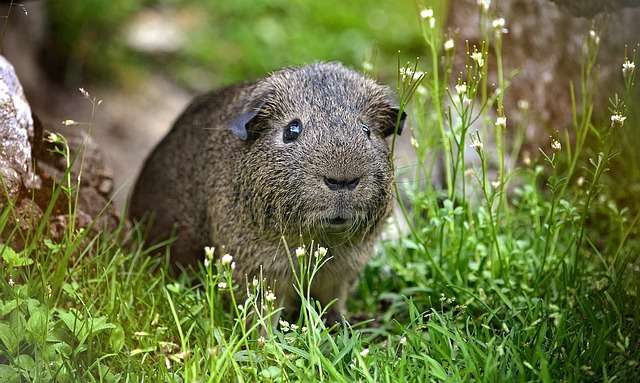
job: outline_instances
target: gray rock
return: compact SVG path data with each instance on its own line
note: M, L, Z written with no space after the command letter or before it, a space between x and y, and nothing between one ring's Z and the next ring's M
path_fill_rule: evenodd
M14 197L24 188L31 189L40 187L40 178L33 172L30 142L33 138L34 132L31 111L18 78L13 67L4 57L0 55L0 175L4 187L9 197Z
M506 79L512 76L504 103L510 127L526 124L526 148L535 156L538 147L549 143L549 135L571 124L571 101L569 89L569 83L580 84L580 71L585 42L594 26L590 20L577 16L568 5L573 4L586 6L590 3L596 4L600 1L542 0L503 0L491 4L491 17L505 17L508 33L503 36L503 59ZM595 83L597 91L594 95L594 104L599 106L596 111L605 113L608 100L622 80L621 66L624 60L625 45L636 42L640 32L640 8L619 8L615 12L607 16L606 28L601 27L604 23L603 14L596 17L595 28L598 34L599 48ZM451 4L447 26L455 33L457 47L463 46L466 40L472 46L480 46L483 36L478 30L479 14L477 0L459 0ZM466 57L462 48L457 50L454 74L463 73ZM494 54L492 50L489 54L491 63L489 77L489 85L497 83ZM523 100L529 107L525 111L519 105ZM487 19L486 26L490 28L491 19ZM564 3L561 8L555 3ZM613 1L602 1L603 5ZM508 128L507 135L514 130Z

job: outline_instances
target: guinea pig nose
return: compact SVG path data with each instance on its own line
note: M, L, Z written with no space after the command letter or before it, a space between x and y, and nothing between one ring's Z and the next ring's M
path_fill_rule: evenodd
M342 189L353 190L359 185L360 178L346 179L337 179L328 177L324 177L325 184L327 185L329 189L334 191Z

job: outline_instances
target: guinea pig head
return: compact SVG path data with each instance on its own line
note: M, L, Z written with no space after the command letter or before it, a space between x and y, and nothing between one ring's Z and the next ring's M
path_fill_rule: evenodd
M401 133L405 117L394 104L389 89L337 63L320 63L297 68L291 68L274 73L256 85L248 98L245 110L237 115L230 124L230 130L243 144L236 166L237 181L233 188L244 213L260 230L274 235L319 237L326 241L332 238L347 238L367 233L389 213L392 199L393 165L388 137Z

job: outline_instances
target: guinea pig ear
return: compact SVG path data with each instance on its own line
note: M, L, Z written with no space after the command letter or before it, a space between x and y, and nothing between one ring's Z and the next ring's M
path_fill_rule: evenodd
M266 103L266 96L250 102L249 106L246 110L235 117L230 121L229 128L232 134L244 141L251 139L254 135L251 127L256 124L262 110Z
M231 120L230 125L230 132L240 139L244 141L249 140L249 131L248 127L251 121L256 117L260 110L252 110L247 112L242 113Z
M385 128L383 131L385 137L388 137L394 134L401 135L405 122L407 116L405 112L400 110L398 107L390 107L385 110ZM396 129L396 124L398 125Z

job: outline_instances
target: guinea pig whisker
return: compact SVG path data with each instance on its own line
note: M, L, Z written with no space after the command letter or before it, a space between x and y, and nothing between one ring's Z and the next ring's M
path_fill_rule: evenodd
M419 177L404 177L400 179L396 178L394 181L394 183L398 184L415 183L424 181L428 178L425 176L421 176Z

